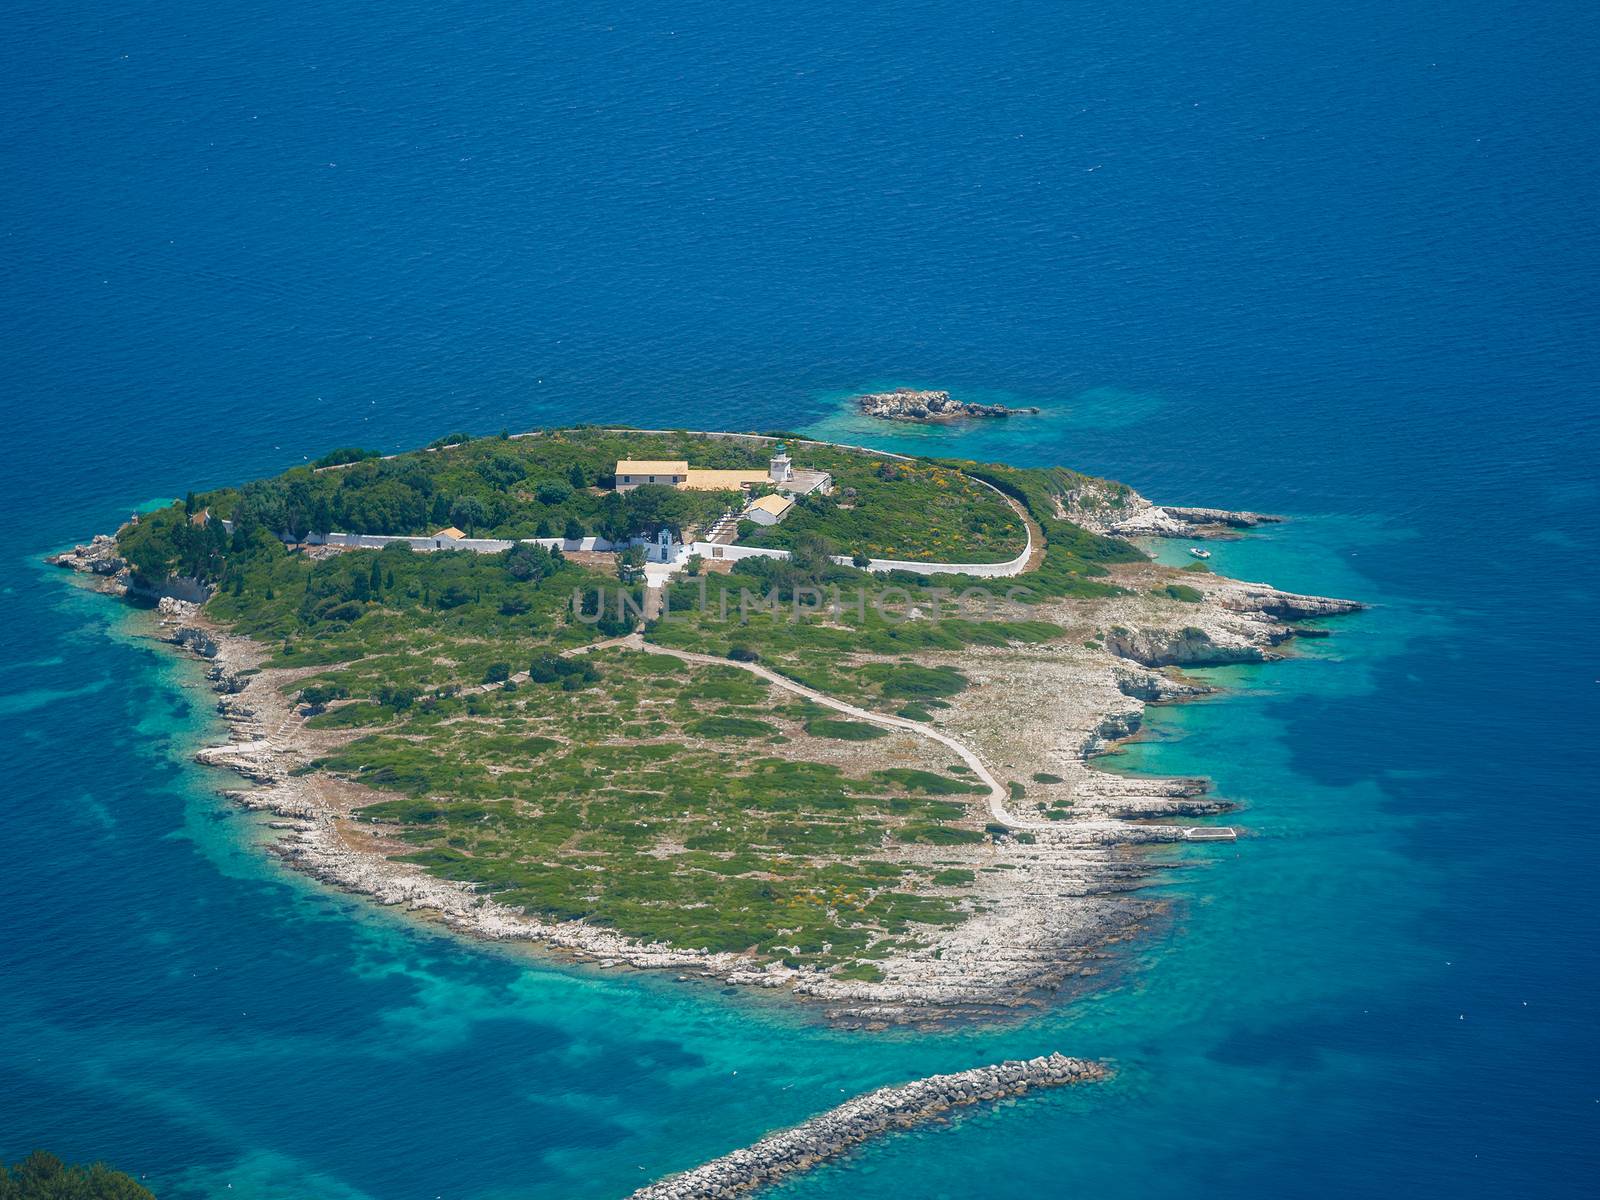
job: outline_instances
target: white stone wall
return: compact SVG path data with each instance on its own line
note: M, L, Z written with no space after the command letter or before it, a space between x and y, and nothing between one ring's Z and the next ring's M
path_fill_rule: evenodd
M514 541L501 539L445 538L367 535L331 533L325 536L307 535L306 544L378 549L397 542L409 543L415 551L457 550L481 553L497 553L510 549ZM1029 549L1004 563L935 563L904 560L870 559L867 570L878 572L900 570L920 574L962 574L991 578L1010 577L1021 573L1028 563ZM688 545L672 543L670 562L681 563L694 553L709 560L732 561L754 557L789 558L789 552L782 549L697 542ZM609 552L618 549L618 545L602 538L590 536L577 541L556 537L520 539L552 550ZM655 560L660 548L653 539L635 538L626 544L645 548ZM853 564L850 556L838 555L832 561L845 566Z

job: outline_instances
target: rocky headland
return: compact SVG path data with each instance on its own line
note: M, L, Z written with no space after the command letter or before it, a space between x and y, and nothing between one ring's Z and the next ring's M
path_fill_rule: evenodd
M1194 539L1237 537L1244 531L1264 525L1281 523L1286 519L1280 515L1206 507L1158 505L1131 489L1084 477L1080 485L1057 497L1057 515L1104 535L1125 538L1152 537Z
M1038 408L1014 408L1003 405L957 400L948 392L910 389L897 389L890 392L862 394L855 398L859 410L867 416L890 420L936 422L973 418L989 418L1038 413Z

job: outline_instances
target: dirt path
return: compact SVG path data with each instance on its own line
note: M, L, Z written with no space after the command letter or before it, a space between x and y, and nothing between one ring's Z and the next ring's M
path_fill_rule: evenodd
M995 821L1014 828L1060 830L1060 825L1054 822L1025 820L1017 817L1005 807L1010 793L994 776L976 753L956 738L927 724L871 711L842 701L800 684L764 666L647 643L639 633L601 645L624 645L631 649L666 654L686 662L703 665L732 666L748 671L783 689L858 720L886 728L910 732L940 743L955 753L989 789L988 807Z

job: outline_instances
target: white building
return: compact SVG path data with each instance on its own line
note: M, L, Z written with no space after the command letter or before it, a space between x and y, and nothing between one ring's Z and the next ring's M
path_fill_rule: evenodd
M783 520L794 506L793 498L785 495L771 494L760 498L751 503L745 511L744 516L760 525L771 526Z

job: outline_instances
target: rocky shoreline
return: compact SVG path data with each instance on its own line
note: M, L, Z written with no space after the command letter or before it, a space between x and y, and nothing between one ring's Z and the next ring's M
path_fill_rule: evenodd
M997 1016L1050 1002L1061 990L1104 969L1105 949L1161 916L1161 904L1134 896L1155 866L1128 853L1133 846L1182 841L1186 830L1171 819L1227 812L1231 804L1208 794L1205 780L1132 777L1096 770L1091 759L1140 730L1146 705L1201 697L1212 689L1161 668L1270 660L1297 630L1286 621L1353 611L1363 606L1199 574L1204 604L1151 600L1140 572L1158 581L1160 567L1130 567L1125 595L1064 606L1047 615L1072 630L1061 642L1032 647L966 651L952 661L978 684L939 720L1012 778L1037 780L1011 807L1028 818L1025 831L968 847L908 848L907 854L972 870L981 883L972 914L953 928L929 929L924 947L883 961L880 981L851 980L747 957L642 943L580 921L548 922L388 856L405 851L386 828L356 816L379 796L361 786L307 769L350 738L347 732L310 729L285 693L307 669L263 668L268 649L206 621L184 580L158 599L159 636L204 660L231 738L196 755L202 763L234 770L256 786L225 793L245 808L272 814L277 841L270 847L287 865L334 886L478 938L536 943L563 957L603 967L629 966L781 991L822 1004L835 1022L869 1027ZM84 574L98 589L121 595L130 584L113 539L104 536L50 560Z
M1178 539L1237 538L1244 531L1266 525L1282 523L1287 519L1280 515L1209 507L1160 505L1129 489L1090 479L1058 499L1056 515L1106 536L1126 538L1152 537Z
M854 1098L796 1127L764 1137L755 1144L635 1191L629 1200L699 1200L736 1195L766 1185L839 1156L870 1139L939 1119L953 1109L1025 1095L1032 1091L1100 1080L1110 1074L1103 1065L1057 1054L1026 1060L1015 1060L952 1074L936 1075L901 1086L881 1088Z
M908 389L897 389L889 392L861 394L855 397L856 406L864 415L889 420L936 422L975 418L992 418L1038 413L1038 408L1014 408L1002 405L955 400L949 392Z

